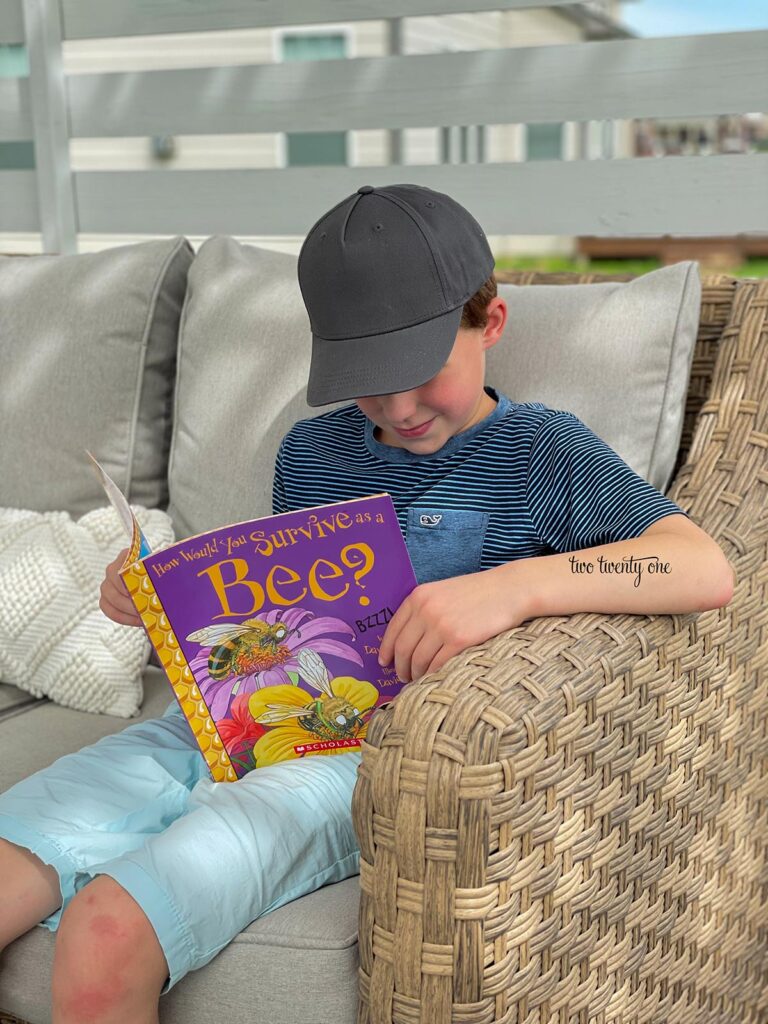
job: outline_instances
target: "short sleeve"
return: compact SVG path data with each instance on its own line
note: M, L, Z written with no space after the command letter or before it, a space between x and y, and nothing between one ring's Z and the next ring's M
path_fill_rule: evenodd
M285 438L283 438L279 445L275 463L272 494L272 515L281 514L289 511L286 498L283 475L283 449Z
M670 514L688 514L641 477L607 444L574 414L566 411L556 411L541 423L532 441L526 480L526 496L530 518L541 542L559 553L578 550L637 537L651 524Z

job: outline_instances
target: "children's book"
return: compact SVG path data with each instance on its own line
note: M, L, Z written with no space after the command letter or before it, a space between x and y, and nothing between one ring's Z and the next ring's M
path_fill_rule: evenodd
M128 552L119 571L215 781L234 781L256 768L291 758L342 753L360 746L374 710L392 699L404 685L392 667L379 667L378 654L386 625L417 582L390 494L384 493L232 524L181 540L153 554L124 495L89 452L92 463L131 540Z

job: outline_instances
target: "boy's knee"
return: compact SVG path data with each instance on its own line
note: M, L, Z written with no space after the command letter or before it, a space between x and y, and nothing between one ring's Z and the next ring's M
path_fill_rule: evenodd
M147 919L138 905L122 886L109 876L99 875L77 892L63 912L56 939L65 943L72 939L87 943L92 942L102 948L131 941L133 929L140 927L140 918Z
M97 1020L106 1013L108 1006L119 1005L140 978L147 982L156 976L158 982L158 993L167 975L167 965L153 928L140 906L121 885L109 876L99 875L78 892L63 911L56 937L54 964L54 995L74 1000L82 1013L82 1020Z

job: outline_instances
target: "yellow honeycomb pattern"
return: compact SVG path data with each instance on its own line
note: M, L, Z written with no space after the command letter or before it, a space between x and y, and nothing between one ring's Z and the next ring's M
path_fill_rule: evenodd
M126 563L119 572L140 615L197 741L214 781L219 782L237 781L237 776L184 655L179 646L155 589L143 563L139 561L128 561L131 557L136 558L138 551L133 544Z

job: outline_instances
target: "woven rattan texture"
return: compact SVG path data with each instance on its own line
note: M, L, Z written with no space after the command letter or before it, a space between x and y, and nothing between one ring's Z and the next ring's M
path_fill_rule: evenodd
M737 574L736 592L726 608L685 615L580 614L535 619L455 656L446 666L405 688L391 708L378 712L369 729L353 800L354 825L361 845L360 994L359 1024L609 1024L764 1024L768 1019L768 568L768 282L707 276L678 471L668 493L721 545ZM514 273L497 277L523 284L628 280L631 276Z

